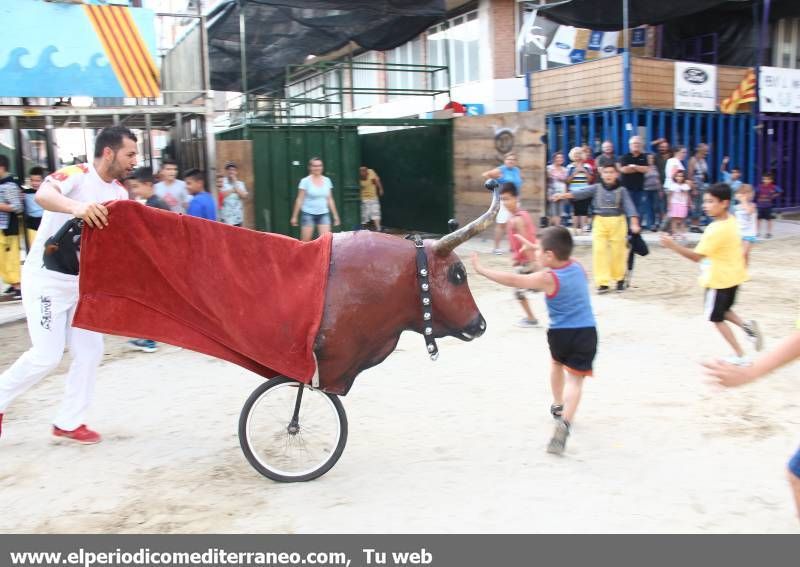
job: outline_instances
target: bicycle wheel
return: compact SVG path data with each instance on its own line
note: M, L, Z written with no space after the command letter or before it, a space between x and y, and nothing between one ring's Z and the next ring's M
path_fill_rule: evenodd
M276 377L262 384L250 395L241 412L239 423L239 436L241 447L248 461L262 475L279 482L298 482L312 480L324 474L331 469L341 456L347 440L348 426L345 412L339 398L285 377Z

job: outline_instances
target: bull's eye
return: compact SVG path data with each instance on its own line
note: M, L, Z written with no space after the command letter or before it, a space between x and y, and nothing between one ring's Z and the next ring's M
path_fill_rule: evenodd
M450 265L448 272L448 279L452 284L456 285L460 285L466 283L467 279L467 275L464 266L461 262Z

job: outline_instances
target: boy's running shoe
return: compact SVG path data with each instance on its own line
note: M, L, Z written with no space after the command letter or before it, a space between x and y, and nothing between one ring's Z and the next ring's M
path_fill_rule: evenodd
M558 420L556 424L553 436L550 441L547 448L547 452L553 454L560 455L564 452L567 439L570 433L569 430L569 425L563 420Z
M537 319L532 319L524 318L518 321L516 325L523 328L534 328L539 326L539 323Z
M625 289L625 282L623 281L618 281L616 285L616 292L619 293L623 293Z
M751 360L745 356L740 357L736 355L731 355L723 359L724 362L737 366L744 367L751 366L752 364Z
M609 292L609 286L605 285L603 285L597 287L597 293L600 294L605 294Z
M152 353L158 351L157 345L154 341L146 339L138 339L134 340L129 340L128 345L133 349L148 353Z
M749 320L743 323L743 329L748 337L754 345L755 351L761 351L763 347L763 337L758 326L757 322L754 320Z

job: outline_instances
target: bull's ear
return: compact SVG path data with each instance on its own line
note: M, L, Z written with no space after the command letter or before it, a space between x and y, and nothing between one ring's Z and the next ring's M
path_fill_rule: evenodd
M433 249L436 254L443 257L448 255L458 246L481 232L487 228L493 223L500 208L499 187L496 183L492 190L493 194L491 204L488 210L478 218L459 229L453 230L448 234L439 239L433 246Z

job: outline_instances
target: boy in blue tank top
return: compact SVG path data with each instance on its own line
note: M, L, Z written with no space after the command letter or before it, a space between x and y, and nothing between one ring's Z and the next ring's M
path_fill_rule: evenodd
M481 266L476 253L472 257L472 264L476 272L500 284L516 288L541 290L546 294L545 298L550 320L548 340L552 360L550 372L553 401L550 410L556 421L555 431L547 447L549 453L562 454L581 398L584 378L591 375L597 347L596 324L590 300L588 279L582 266L570 257L574 246L572 237L565 227L549 227L542 232L536 244L530 242L518 235L514 235L526 248L535 250L538 263L547 269L531 274L517 274L488 269Z

